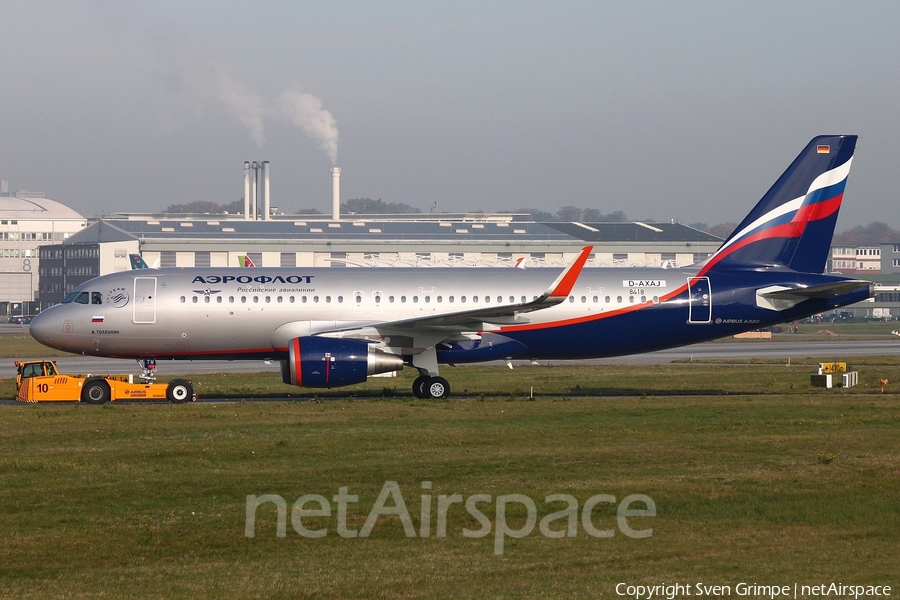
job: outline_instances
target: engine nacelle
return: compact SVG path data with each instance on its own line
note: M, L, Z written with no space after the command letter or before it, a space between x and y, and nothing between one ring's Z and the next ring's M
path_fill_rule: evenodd
M289 358L281 361L282 378L285 383L303 387L328 388L344 386L364 382L368 376L402 369L403 361L401 357L380 352L371 348L367 342L353 339L338 339L312 336L291 339L289 343Z

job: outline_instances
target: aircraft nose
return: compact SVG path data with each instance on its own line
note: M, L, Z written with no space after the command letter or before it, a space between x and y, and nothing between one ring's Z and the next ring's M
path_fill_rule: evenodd
M61 332L52 314L42 313L34 317L29 326L29 332L32 337L39 342L47 346L53 347L53 340Z

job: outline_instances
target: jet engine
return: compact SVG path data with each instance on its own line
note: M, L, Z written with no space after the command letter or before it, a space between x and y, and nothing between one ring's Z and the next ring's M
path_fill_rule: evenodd
M366 341L351 339L338 339L313 336L292 338L289 343L289 357L281 362L282 379L286 383L302 387L329 388L344 386L364 382L368 376L403 369L403 359L399 356L388 354L375 350Z

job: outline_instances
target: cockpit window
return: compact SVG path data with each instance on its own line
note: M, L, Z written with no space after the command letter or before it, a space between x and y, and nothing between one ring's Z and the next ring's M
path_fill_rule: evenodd
M74 302L81 304L88 304L89 302L89 296L88 292L80 292L74 300Z
M102 304L102 294L99 292L91 292L91 304L94 305L98 305Z
M69 294L62 300L62 303L69 303L73 302L78 295L78 292L73 292Z

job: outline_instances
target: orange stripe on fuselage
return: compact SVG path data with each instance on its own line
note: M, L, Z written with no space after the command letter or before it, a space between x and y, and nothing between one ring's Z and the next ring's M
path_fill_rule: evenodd
M589 315L556 321L502 327L499 332L508 332L523 331L552 328L579 324L612 317L636 311L653 305L653 301L648 301L639 304L593 315ZM666 301L671 299L688 290L686 284L660 298L660 305ZM489 333L483 331L479 334ZM499 331L489 332L496 333Z

